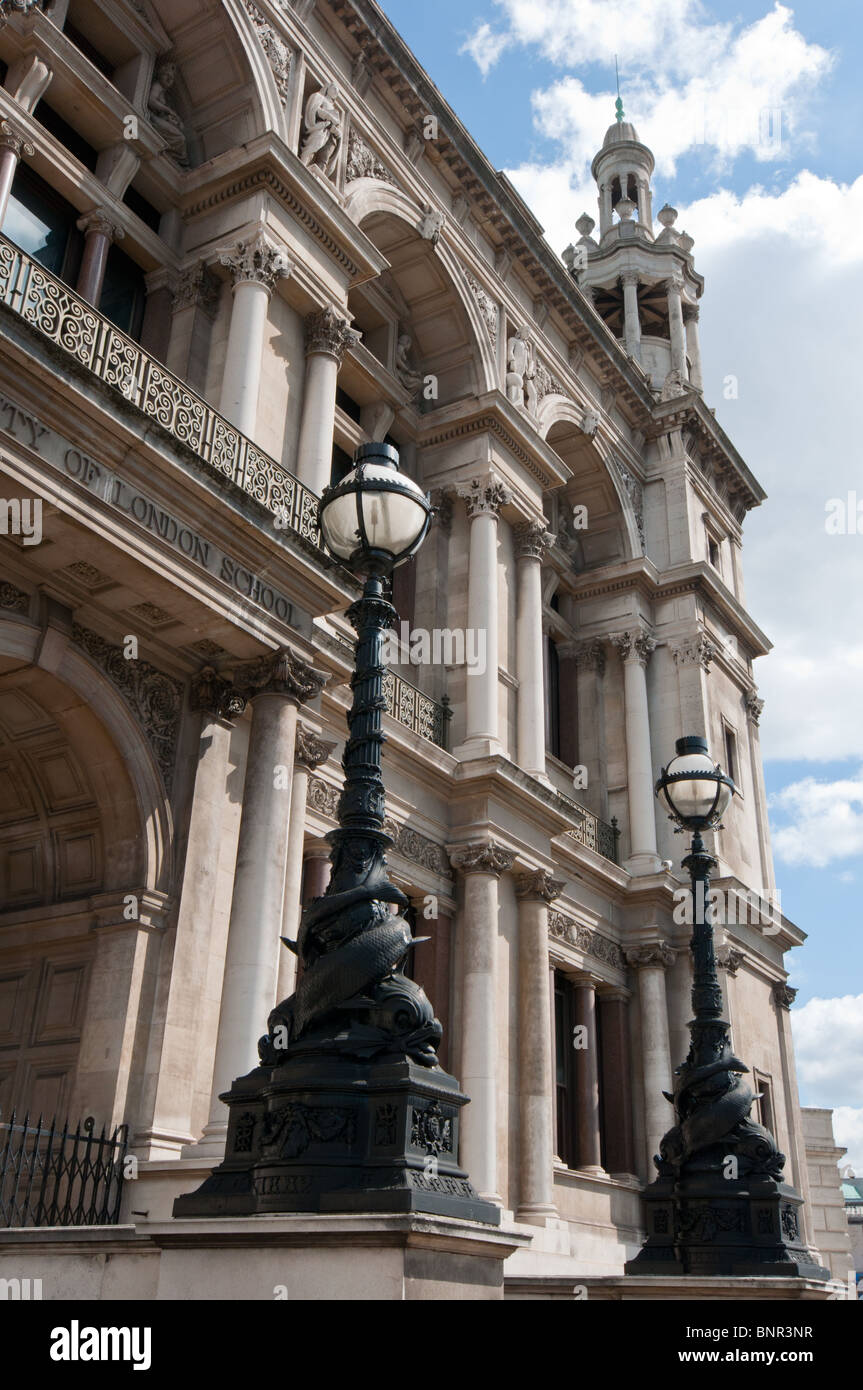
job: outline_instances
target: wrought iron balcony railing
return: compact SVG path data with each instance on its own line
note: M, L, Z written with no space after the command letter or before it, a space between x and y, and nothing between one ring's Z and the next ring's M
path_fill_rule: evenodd
M8 239L0 235L0 301L45 338L117 392L183 446L278 518L279 529L290 531L321 550L317 518L318 497L278 462L266 455L185 384L60 281Z

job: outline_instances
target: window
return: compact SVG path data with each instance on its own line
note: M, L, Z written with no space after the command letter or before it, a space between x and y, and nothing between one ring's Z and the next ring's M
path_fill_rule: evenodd
M560 666L556 643L547 633L545 639L545 655L546 661L545 682L546 730L546 747L551 756L561 757L560 718Z
M353 469L353 462L349 454L338 446L333 445L330 481L330 486L335 486L344 479L347 474Z
M140 333L143 316L146 293L144 274L140 267L117 246L113 245L109 251L101 298L98 310L122 331L137 339Z
M575 1167L577 1160L577 1142L575 1092L575 1071L572 1038L574 1024L573 993L569 982L561 972L555 972L554 1006L555 1024L556 1111L557 1117L557 1153L568 1167Z
M142 221L154 231L158 233L162 215L148 200L130 185L124 194L123 201Z
M341 387L337 387L336 394L336 404L348 417L359 424L360 418L361 406Z
M754 1106L756 1120L771 1132L775 1138L774 1122L775 1124L772 1094L772 1080L769 1076L753 1069L753 1088L757 1097Z
M723 724L724 740L725 770L737 787L740 791L736 732L728 725Z
M99 153L68 122L43 99L39 104L37 120L48 131L91 172L95 171Z
M717 571L721 571L720 548L719 544L713 536L708 533L707 539L708 547L708 556L709 562Z
M73 24L67 19L64 28L65 35L93 65L109 79L113 79L114 67L107 57Z
M47 269L69 283L74 283L80 263L83 239L76 226L78 211L27 165L19 164L15 178L3 231L13 242Z

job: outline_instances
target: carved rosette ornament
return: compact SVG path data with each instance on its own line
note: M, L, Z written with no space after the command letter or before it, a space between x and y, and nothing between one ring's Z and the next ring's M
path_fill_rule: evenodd
M547 530L544 521L532 519L517 524L513 529L514 552L517 560L532 559L541 561L544 555L555 543L555 536Z
M7 581L1 581L0 586L0 609L21 612L26 612L29 605L29 596L25 591L21 591Z
M633 969L656 968L666 969L672 966L676 958L676 952L662 942L644 944L626 951L626 961Z
M316 733L301 723L298 723L296 733L295 758L295 764L308 770L312 771L325 761L333 751L335 747L335 743L325 741L319 738Z
M1 119L0 124L0 149L12 150L18 159L23 155L29 158L35 154L35 148L17 128L8 119ZM4 20L0 24L2 28Z
M625 632L611 635L609 639L619 652L622 661L638 661L641 666L645 668L657 644L656 640L644 632L630 630Z
M548 904L555 900L563 892L565 885L565 880L554 879L547 870L533 870L516 876L516 896L525 900L538 899Z
M764 700L758 697L757 693L754 689L746 693L744 700L748 720L755 725L759 725L761 716L764 706Z
M260 230L254 237L240 242L231 250L223 252L219 257L220 263L228 269L234 286L248 281L262 285L270 296L274 291L278 280L291 274L293 267L284 252L273 245Z
M235 676L236 684L249 700L260 694L277 694L285 696L298 703L304 703L318 695L329 677L328 673L316 670L289 649L284 647L274 653L259 658L237 669Z
M94 208L80 217L76 224L77 228L86 235L91 234L102 235L113 243L121 241L125 235L123 228L118 225L109 209L101 208Z
M512 493L492 472L481 477L475 478L457 489L458 495L466 501L469 520L473 521L477 517L484 515L498 516L502 507L512 502Z
M349 327L347 319L331 305L308 314L305 319L305 347L306 355L321 354L332 356L341 364L345 351L361 340L361 333Z
M783 981L775 981L772 986L772 996L776 1006L789 1011L797 995L798 990L789 986Z
M465 845L450 851L450 860L453 866L464 874L482 873L498 877L511 869L516 857L514 853L507 850L492 840Z

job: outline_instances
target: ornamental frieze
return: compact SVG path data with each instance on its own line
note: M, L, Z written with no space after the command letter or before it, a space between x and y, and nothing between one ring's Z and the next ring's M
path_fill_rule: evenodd
M96 633L77 624L73 624L72 640L108 678L133 711L156 757L166 788L170 793L174 772L176 749L183 699L183 686L180 681L161 672L143 659L127 659L122 648L109 643Z
M16 612L26 612L29 605L30 596L25 592L17 588L9 582L3 581L0 585L0 608Z
M497 342L498 320L498 306L492 297L472 274L465 272L466 279L476 302L493 347Z
M392 838L394 850L405 858L425 869L442 877L451 878L452 871L444 848L412 828L398 822L389 814L384 820L384 831ZM340 792L338 787L315 775L309 775L307 801L308 807L327 819L335 820Z
M563 912L552 909L549 913L549 936L566 942L582 952L621 971L626 968L625 954L619 945L599 932L577 923Z
M347 183L362 178L375 178L395 186L397 181L391 170L383 162L355 129L351 129L349 137L346 176Z

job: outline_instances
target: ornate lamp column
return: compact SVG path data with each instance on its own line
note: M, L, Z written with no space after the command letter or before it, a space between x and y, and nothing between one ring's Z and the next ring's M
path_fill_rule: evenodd
M238 683L248 694L252 704L252 725L249 743L213 1079L211 1114L198 1150L213 1155L223 1151L228 1121L219 1095L254 1061L261 1020L272 1008L276 989L278 944L281 931L291 793L298 706L319 693L326 678L286 649L245 669Z
M543 674L541 567L543 554L554 542L554 536L546 529L543 520L531 520L516 525L513 534L517 571L516 661L518 682L517 729L518 763L527 773L546 780L545 713Z
M22 154L30 159L35 153L34 147L18 129L8 119L1 119L0 124L0 228L4 225L10 195L19 160Z
M627 271L621 277L624 301L624 339L627 351L631 355L639 362L641 359L641 331L638 300L639 275L635 272Z
M497 1157L497 998L498 882L500 875L512 868L515 856L490 840L456 848L450 854L451 863L464 874L464 898L457 929L461 932L463 981L461 1032L461 1079L472 1100L463 1120L460 1160L471 1173L479 1191L487 1200L499 1203Z
M544 1224L546 1217L556 1215L553 1187L554 1130L554 1090L550 1041L551 1001L548 947L548 906L563 891L564 883L543 870L519 875L517 881L519 950L518 959L519 1142L520 1189L517 1220Z
M685 335L682 308L683 279L675 276L670 278L666 283L667 300L671 347L671 367L680 374L681 381L685 383L688 378Z
M97 308L101 297L110 246L123 239L125 234L108 209L95 208L78 219L77 228L85 233L84 249L76 289L79 295Z
M630 857L626 865L632 874L653 873L659 869L652 783L653 779L650 743L650 727L646 677L646 666L656 646L655 640L643 632L635 630L614 635L610 638L620 653L624 669L627 785L630 825Z
M683 303L682 310L685 332L686 351L690 365L690 384L700 392L703 388L703 377L698 325L699 317L699 306Z
M220 263L229 269L233 285L233 302L219 407L222 414L242 433L254 438L257 417L265 333L270 298L279 279L289 276L293 268L286 256L267 239L263 232L220 255Z
M457 492L466 502L470 528L470 542L468 588L468 625L478 636L485 634L485 670L468 673L466 679L466 730L464 743L455 753L465 757L476 756L499 751L498 730L498 595L497 532L500 509L511 501L511 493L493 472L472 480Z
M173 1204L176 1216L248 1215L267 1212L431 1212L499 1224L500 1210L481 1200L457 1161L460 1111L467 1101L454 1079L439 1068L436 1050L442 1029L422 988L403 974L402 965L415 940L402 913L409 900L387 877L385 852L393 842L385 830L385 793L381 774L386 636L397 615L385 595L385 577L416 550L427 532L432 505L416 483L398 472L398 454L392 446L378 443L359 447L352 472L321 499L318 524L332 554L365 574L362 596L347 611L357 636L348 737L343 754L344 783L338 806L338 828L330 833L332 874L324 894L306 903L297 939L284 942L303 961L295 992L269 1011L267 1032L259 1041L260 1066L236 1079L224 1098L230 1113L225 1159L196 1192L183 1195ZM245 986L247 1027L274 983L270 925L250 928L269 966ZM281 859L281 876L261 866L274 902L266 910L281 919L286 816L270 838L269 855ZM270 778L278 728L268 738ZM248 902L240 923L254 922L254 904ZM265 806L272 794L263 777L259 793ZM293 738L281 758L293 766Z
M361 339L361 333L349 327L345 315L331 305L308 315L305 320L306 352L307 359L304 394L297 455L299 479L316 494L321 495L330 483L338 373L346 350Z
M662 1138L657 1159L658 1177L645 1192L648 1237L638 1256L624 1267L629 1274L693 1274L699 1276L801 1275L828 1280L830 1272L813 1263L803 1241L800 1212L804 1199L781 1179L785 1160L768 1129L748 1118L755 1095L743 1079L749 1068L733 1054L717 971L711 915L707 910L710 874L717 861L705 849L701 831L717 827L735 789L732 782L710 758L705 739L693 736L677 740L677 755L662 772L656 788L672 818L693 836L690 851L682 862L690 874L693 966L691 1040L687 1059L676 1069L673 1095L664 1093L674 1106L675 1123Z

